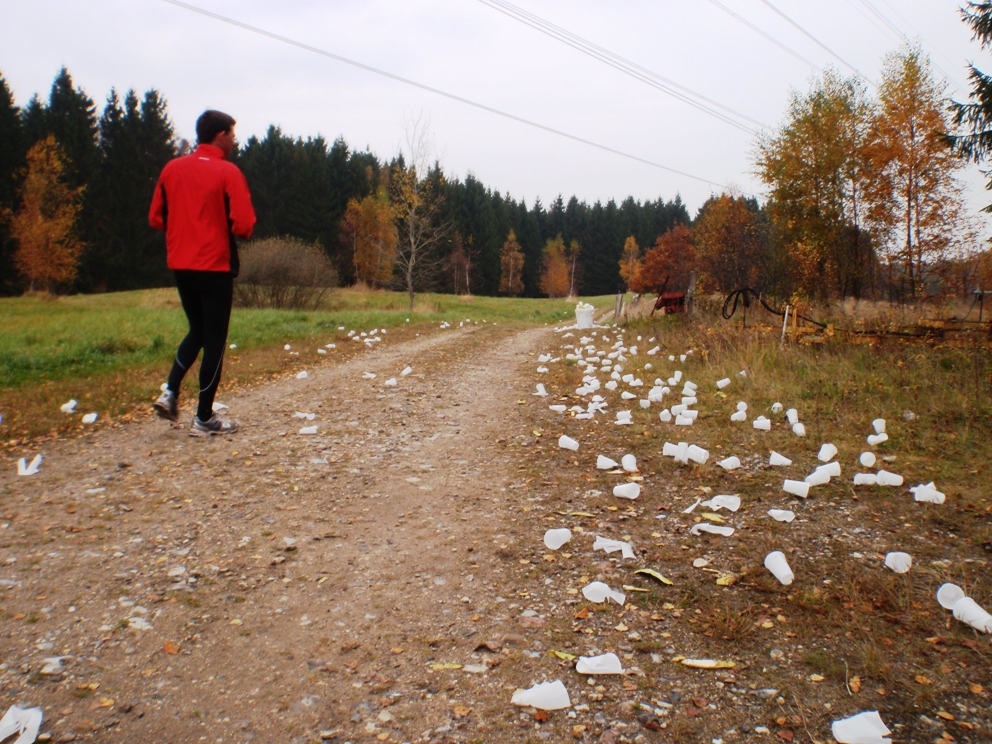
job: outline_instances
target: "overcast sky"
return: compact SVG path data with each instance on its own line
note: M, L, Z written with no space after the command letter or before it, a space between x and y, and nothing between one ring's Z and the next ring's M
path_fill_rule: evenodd
M179 135L193 140L195 117L207 107L235 115L241 141L275 124L293 136L343 136L351 147L389 158L405 145L405 125L422 113L429 117L445 172L464 178L470 171L487 186L531 203L536 196L546 204L560 193L586 200L673 198L679 192L693 212L711 194L729 186L760 196L763 190L751 173L754 134L724 122L475 0L281 0L191 0L192 5L656 164L650 165L565 138L196 13L161 0L0 0L0 69L21 106L36 92L45 97L59 68L64 65L101 109L110 88L161 91ZM624 0L607 3L584 0L516 0L514 6L732 110L728 116L750 129L781 124L791 89L806 90L815 69L831 65L847 75L853 66L870 81L878 81L883 56L901 45L895 30L922 43L954 98L966 97L966 62L992 70L992 58L972 42L954 0ZM965 178L974 210L992 198L981 190L985 180L972 167ZM720 8L720 4L777 41L777 45ZM702 180L656 168L663 165Z

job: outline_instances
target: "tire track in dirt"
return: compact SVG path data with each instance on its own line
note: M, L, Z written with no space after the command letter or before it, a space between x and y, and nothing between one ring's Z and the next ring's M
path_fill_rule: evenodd
M17 479L9 462L0 478L0 588L4 614L0 626L0 701L45 706L45 730L57 740L144 741L317 741L320 732L337 731L336 739L444 740L483 730L486 741L502 741L493 718L508 713L507 669L485 672L481 661L500 662L498 655L475 654L479 674L430 669L428 662L465 664L480 641L507 633L497 610L511 587L500 563L517 527L516 507L506 496L520 478L499 440L522 424L516 401L530 384L520 381L547 329L519 330L483 326L437 333L392 347L386 343L348 362L316 366L305 380L284 379L226 400L244 430L226 440L195 440L157 420L49 446L40 476ZM415 371L392 389L381 384L409 363ZM44 657L61 656L61 673L40 675ZM317 413L312 423L291 418L295 410ZM304 423L319 426L315 437L296 434ZM452 714L459 704L474 710L470 718ZM366 369L379 375L373 380L360 379Z

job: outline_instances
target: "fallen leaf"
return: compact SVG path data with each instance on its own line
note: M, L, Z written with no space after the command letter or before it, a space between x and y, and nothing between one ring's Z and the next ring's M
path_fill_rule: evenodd
M638 690L637 684L628 680L623 683L623 689L627 691L634 691Z
M722 517L717 514L710 512L704 512L699 515L708 520L719 524L723 524L726 520Z
M679 660L683 665L694 668L703 669L727 669L736 667L736 662L726 660L700 659L688 659L684 658Z
M405 649L397 647L393 647L395 648L391 648L391 653L395 655L403 654L404 650Z
M854 676L856 677L851 678L848 685L850 689L853 693L858 693L861 689L861 680L859 676Z
M718 577L716 581L716 585L721 586L730 586L734 584L738 579L737 575L731 574L725 574Z
M575 660L576 656L562 651L552 650L550 654L558 658L566 661L570 661Z
M459 705L454 707L453 712L454 715L459 718L464 718L469 716L471 712L471 709L464 706Z
M981 694L984 690L983 686L979 684L975 683L969 683L969 691L974 694Z
M924 675L918 675L914 678L916 682L921 685L931 685L932 681Z
M777 733L778 737L785 741L790 742L794 740L794 734L791 730L787 729L780 729Z
M651 590L648 589L625 584L621 586L624 591L639 593L647 593Z
M674 585L674 582L653 569L647 568L636 570L634 574L643 574L649 576L666 585Z
M697 717L702 713L698 708L691 706L687 706L684 710L685 714L690 717Z
M615 630L622 632L627 632L628 628L625 624L621 623L616 626L615 625Z
M574 615L574 619L581 619L583 620L588 618L589 614L588 608L584 608Z
M450 670L459 669L463 668L461 664L447 663L432 663L428 665L433 671Z
M820 682L824 680L826 678L822 675L818 674L811 674L809 678L811 679L809 680L816 682Z
M696 707L701 709L706 707L708 704L708 700L701 698L692 698L692 702Z
M174 655L178 654L179 650L178 645L170 641L166 641L163 648L164 653L170 655Z
M936 715L938 717L948 721L954 721L954 716L950 714L943 710L940 710Z
M549 721L549 712L542 710L537 710L533 715L534 720L542 723Z

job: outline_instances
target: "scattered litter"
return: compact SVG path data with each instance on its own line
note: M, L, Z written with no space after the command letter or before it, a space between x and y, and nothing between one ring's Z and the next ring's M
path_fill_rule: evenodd
M411 366L407 366L401 371L400 375L402 376L406 376L410 375L413 371L412 367Z
M96 422L99 415L96 412L85 414L82 418L82 424L92 424Z
M782 412L784 406L779 402L775 402L771 407L771 412L776 414Z
M722 390L723 389L731 384L731 378L724 378L717 381L716 385L717 385L718 389Z
M950 583L945 583L939 587L936 595L939 604L945 609L952 610L956 602L960 599L966 596L961 588L954 584Z
M883 432L884 433L873 435L868 435L867 440L868 444L874 446L882 443L888 440L888 434Z
M318 427L316 425L312 426L303 427L299 430L299 434L304 435L315 435L318 431Z
M831 732L834 738L841 744L891 744L891 740L886 738L891 732L882 721L877 711L866 711L845 719L834 721L831 727Z
M700 505L702 500L698 497L693 504L683 510L682 514L688 514L693 512L696 507Z
M304 370L304 371L299 372L296 376L297 379L306 379L308 376L308 372Z
M397 378L393 377L386 380L384 383L385 386L393 387L397 386Z
M79 401L72 399L61 406L61 411L64 413L74 413L76 407Z
M792 464L792 460L774 451L771 451L769 459L769 465L776 466L788 466Z
M666 585L674 585L674 582L653 569L647 568L643 568L634 572L635 574L641 574L649 576Z
M741 467L741 462L739 458L735 456L731 456L717 462L718 465L728 471L737 469Z
M818 453L818 459L823 462L829 462L836 455L838 451L836 446L830 443L824 443L821 447Z
M42 455L39 454L34 457L28 465L26 458L19 458L17 466L17 471L19 476L30 476L38 473L42 459Z
M289 351L290 351L291 347L291 345L289 344L285 344L284 346L284 350Z
M131 617L127 619L128 627L132 629L144 631L145 630L151 630L153 626L141 617Z
M794 425L799 422L798 413L797 409L791 408L786 410L786 416L788 421L790 425Z
M743 422L747 420L747 413L744 411L737 411L730 415L730 420L733 422Z
M548 394L543 383L537 383L536 388L536 392L532 394L540 397L546 397Z
M622 457L621 462L622 468L628 472L638 472L636 457L632 454L627 454Z
M366 372L362 374L362 379L375 379L376 377L376 373Z
M29 708L21 708L13 704L0 720L0 741L4 741L15 734L19 736L11 744L31 744L35 742L43 719L43 711L41 707Z
M614 653L606 653L592 657L579 657L576 667L576 671L581 674L592 675L599 675L622 674L624 673L620 660Z
M876 475L876 481L878 486L899 486L903 485L903 476L883 470L879 470Z
M582 589L583 596L588 600L595 603L601 603L609 599L622 606L625 601L625 595L621 592L613 591L607 584L597 581L589 584Z
M697 536L702 532L706 532L723 536L732 536L735 528L710 524L702 522L693 526L690 530L690 534Z
M854 485L877 485L877 477L875 473L859 473L854 475L853 482Z
M709 455L708 451L696 445L689 445L686 450L686 457L696 463L703 464L708 460Z
M681 659L680 663L685 666L700 669L727 669L736 667L736 662L726 660L699 659Z
M896 573L905 573L910 570L912 563L912 558L908 553L902 552L890 552L885 555L884 566L890 569Z
M741 500L739 496L733 495L718 495L709 500L701 502L702 506L712 509L716 511L722 508L726 508L730 511L735 512L740 508Z
M608 554L620 550L623 559L631 559L635 557L631 543L617 540L609 539L597 536L593 546L593 550L603 550Z
M526 690L520 689L514 692L511 700L512 704L524 707L533 707L542 710L557 710L570 707L571 703L567 690L559 679L552 682L540 683Z
M564 413L567 409L566 405L557 404L548 406L550 410L560 413Z
M859 458L860 464L864 467L870 468L874 466L876 462L876 457L874 453L866 451L861 454Z
M787 522L791 522L795 519L795 513L789 510L771 509L767 513L774 519L777 521Z
M765 567L785 586L791 585L794 579L794 574L789 566L785 556L781 551L773 551L768 554L764 561Z
M640 494L640 485L637 483L624 483L614 487L613 492L613 496L635 500Z
M804 437L806 434L806 430L804 424L800 423L797 423L792 426L793 433L797 436Z
M885 419L879 418L872 421L872 426L876 434L881 434L886 433L886 423Z
M789 479L785 479L783 486L783 490L786 492L804 499L808 497L810 484L804 481L798 481Z
M909 489L914 495L914 500L918 502L926 502L938 504L943 504L945 500L945 494L937 490L932 481L928 484L921 484L915 487Z
M562 435L558 441L558 446L561 448L570 450L577 451L579 447L579 443L577 441L566 435Z
M571 531L565 527L558 529L551 529L547 530L544 536L544 543L547 548L551 550L557 550L565 544L571 539L572 535Z
M597 461L596 468L604 470L612 470L619 467L619 463L609 458L602 455L597 456Z
M300 412L298 411L294 413L293 417L303 419L310 421L314 420L316 414L308 412Z
M752 423L753 428L756 429L766 431L770 431L771 427L771 421L767 418L763 416L758 416Z

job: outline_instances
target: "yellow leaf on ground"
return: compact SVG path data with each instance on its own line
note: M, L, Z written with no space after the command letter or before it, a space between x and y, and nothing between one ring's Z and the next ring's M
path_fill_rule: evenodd
M562 651L552 650L550 654L558 658L566 661L570 661L575 660L576 656Z
M810 676L810 680L816 682L820 682L824 680L826 678L822 675L818 674L811 674Z
M954 716L950 714L945 711L941 710L936 714L938 717L948 721L954 721Z
M674 582L653 569L647 568L636 570L634 574L643 574L649 576L666 585L674 585Z
M717 514L710 512L704 512L700 515L706 519L719 524L723 524L726 520L722 517Z
M471 713L471 709L464 706L459 705L454 707L453 712L455 716L459 718L463 718L467 717Z
M731 574L725 574L717 577L716 584L719 586L730 586L734 584L738 579L737 575Z
M630 585L622 585L622 589L625 591L639 593L646 593L651 590Z
M622 632L626 632L628 629L628 627L622 623L621 623L616 626L615 625L615 630Z
M848 685L850 689L854 694L860 692L861 686L861 680L859 676L854 676L856 677L851 678Z
M431 669L435 671L446 670L461 669L463 665L452 663L431 663L429 665Z
M974 694L981 694L984 690L983 686L979 684L975 683L971 683L969 686L969 691Z
M166 641L163 648L164 653L170 655L174 655L178 654L179 649L178 645L170 641Z
M726 660L700 659L688 659L684 658L680 660L683 665L694 668L703 669L727 669L736 667L736 662Z
M918 675L914 678L916 682L921 685L931 685L932 681L924 675Z

